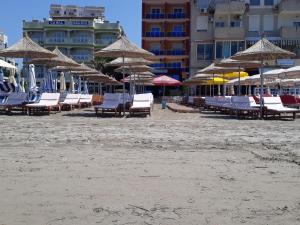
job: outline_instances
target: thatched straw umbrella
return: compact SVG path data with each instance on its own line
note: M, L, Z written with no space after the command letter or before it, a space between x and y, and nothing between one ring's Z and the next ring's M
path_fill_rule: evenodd
M263 72L263 64L265 60L274 60L282 58L288 58L293 57L296 55L294 53L284 50L268 41L267 39L263 38L260 40L255 44L249 48L241 52L236 53L235 55L230 58L237 60L241 60L254 61L252 60L260 61L261 63L260 70L261 68L260 74L261 78L260 85L261 85L260 92L260 104L261 118L263 118L263 85L264 81Z
M124 66L129 66L150 65L154 63L153 61L147 60L143 58L125 58L123 64L123 58L120 57L110 62L105 64L105 66L115 66L119 67Z
M212 74L213 74L213 79L215 74L223 74L223 78L225 73L236 72L245 70L243 68L233 67L220 67L215 65L215 63L212 63L212 64L205 68L199 71L199 73ZM223 84L223 94L225 97L226 92L225 81Z
M145 58L150 57L155 55L145 50L130 42L125 36L121 36L117 41L105 48L95 53L95 56L104 57L116 57L114 58L122 57L122 64L124 67L125 63L125 58L136 58L140 57ZM123 112L125 116L125 98L123 98ZM125 95L125 83L123 83L123 95ZM122 71L123 76L123 80L125 77L125 70Z
M260 62L258 61L246 61L236 60L229 58L228 59L224 59L217 63L216 62L216 66L223 67L237 67L239 68L238 72L239 74L238 81L238 96L242 95L241 94L241 86L240 82L241 76L240 72L241 72L240 68L248 69L252 69L259 68L260 66Z

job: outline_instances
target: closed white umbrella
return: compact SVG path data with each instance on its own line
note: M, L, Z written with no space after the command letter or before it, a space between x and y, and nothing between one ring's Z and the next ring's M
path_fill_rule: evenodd
M63 72L61 72L60 75L60 92L63 93L66 91L66 86L65 77Z
M30 64L29 67L29 92L30 92L34 93L38 91L38 88L36 84L35 68L36 67L32 64Z
M83 90L84 94L89 94L87 82L88 81L84 81L84 92Z
M21 78L21 82L20 91L21 92L25 93L25 79L23 78Z
M70 78L70 83L69 92L71 93L75 93L75 85L73 76L71 73Z

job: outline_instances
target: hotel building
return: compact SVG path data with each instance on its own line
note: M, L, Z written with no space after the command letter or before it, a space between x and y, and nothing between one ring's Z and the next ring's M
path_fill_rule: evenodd
M270 67L286 67L300 64L300 0L191 0L191 44L190 67L192 76L198 70L207 66L215 60L229 57L235 53L251 46L263 36L281 48L295 52L297 57L291 60L278 60L275 62L270 62Z
M179 80L184 79L188 77L189 69L190 41L190 0L142 0L142 47L147 50L155 54L156 63L151 66L155 69L155 74L165 74Z
M60 5L50 5L50 18L42 21L35 20L31 21L23 21L23 32L28 34L33 40L49 50L53 50L57 46L66 55L81 63L91 64L94 59L94 52L103 48L114 42L123 32L123 30L119 22L113 23L106 21L104 15L104 7L93 7L89 6L85 7L81 7L70 5L66 6ZM45 72L43 67L36 66L36 72L37 78L42 78Z

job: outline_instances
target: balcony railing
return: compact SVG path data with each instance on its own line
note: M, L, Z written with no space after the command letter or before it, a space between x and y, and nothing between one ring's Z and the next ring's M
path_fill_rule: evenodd
M186 14L184 13L174 13L172 14L168 14L168 19L182 19L186 18Z
M171 51L167 51L167 55L180 56L185 55L185 51L183 50L169 50Z
M75 38L71 38L71 42L75 44L93 44L93 40L88 38L74 37Z
M55 43L56 44L63 43L67 42L67 38L62 38L55 37L51 38L47 38L46 40L46 43Z
M181 68L181 64L180 62L176 63L176 62L174 63L156 63L151 65L151 67L159 69L164 68L180 69Z
M146 37L164 37L164 32L146 32Z
M106 46L111 44L116 41L112 39L96 39L95 42L96 45Z
M146 14L146 17L144 18L149 19L164 19L165 17L165 15L160 13L155 14L157 13L153 14Z
M160 56L161 55L165 55L165 52L160 50L151 50L150 52L154 54L155 55Z
M186 35L186 33L184 32L168 32L167 35L167 37L185 37Z
M91 59L91 56L87 55L71 55L71 58L75 60L76 61L82 62L85 61L91 61L92 57Z

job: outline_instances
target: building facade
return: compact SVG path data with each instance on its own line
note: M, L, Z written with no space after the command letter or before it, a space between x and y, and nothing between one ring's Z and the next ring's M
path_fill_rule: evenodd
M291 66L300 64L300 1L296 0L195 0L191 2L191 45L190 68L192 76L198 70L207 66L215 60L229 57L240 51L251 46L255 43L263 36L281 48L295 52L297 57L291 60L279 60L270 63L270 67Z
M8 40L7 36L2 32L0 32L0 50L2 50L6 48L7 48ZM5 59L2 57L0 57L1 59Z
M23 32L28 34L33 40L45 48L51 50L57 47L66 55L72 58L79 63L91 64L94 59L94 52L103 48L114 42L124 32L119 22L113 23L104 20L104 7L83 7L73 6L51 5L50 10L50 18L42 21L35 20L31 21L23 21ZM36 75L38 79L43 78L44 70L43 66L36 66Z
M154 58L156 62L152 66L155 70L155 74L165 74L179 80L182 80L188 77L189 69L190 41L190 0L143 0L142 13L142 47L147 50L155 54Z

